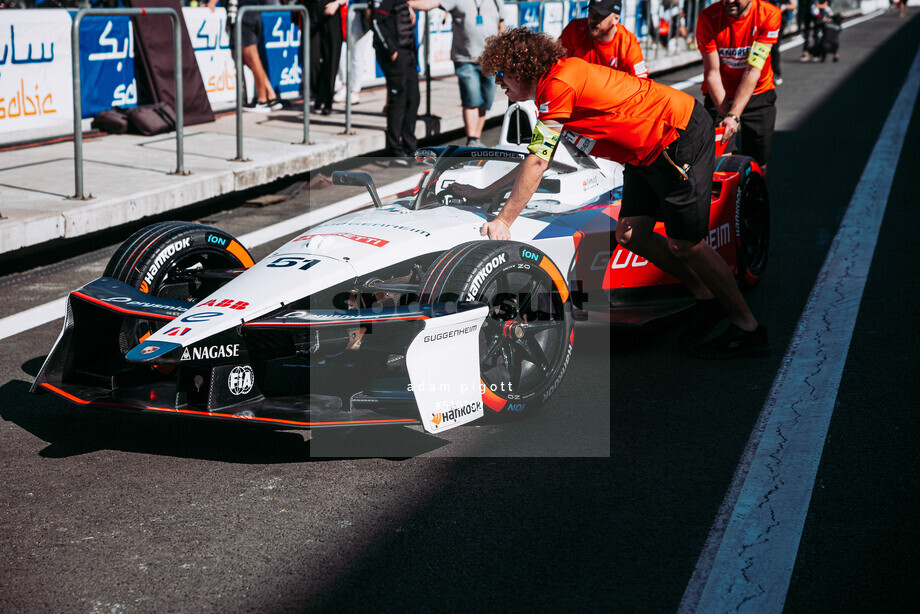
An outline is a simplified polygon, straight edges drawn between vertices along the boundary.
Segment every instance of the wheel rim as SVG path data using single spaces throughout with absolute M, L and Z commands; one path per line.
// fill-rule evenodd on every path
M 490 306 L 489 315 L 480 332 L 480 365 L 483 381 L 490 389 L 503 396 L 526 399 L 545 386 L 566 347 L 566 332 L 565 307 L 551 279 L 533 270 L 527 271 L 511 269 L 501 272 L 485 286 L 477 299 Z
M 197 270 L 209 270 L 230 269 L 240 267 L 240 263 L 228 251 L 209 248 L 203 248 L 183 255 L 166 267 L 160 278 L 150 290 L 151 295 L 167 298 L 196 302 L 202 300 L 204 296 L 190 279 L 188 273 Z
M 752 180 L 745 188 L 741 200 L 738 232 L 740 239 L 741 251 L 744 265 L 753 275 L 759 275 L 766 263 L 769 243 L 769 210 L 767 204 L 767 195 L 761 182 Z

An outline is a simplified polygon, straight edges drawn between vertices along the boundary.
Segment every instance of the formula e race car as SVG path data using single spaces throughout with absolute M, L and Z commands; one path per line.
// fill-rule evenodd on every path
M 616 244 L 614 236 L 621 192 L 622 166 L 588 156 L 563 140 L 534 197 L 514 225 L 512 242 L 490 241 L 480 235 L 480 227 L 500 210 L 511 188 L 503 185 L 478 201 L 458 196 L 457 185 L 485 188 L 522 162 L 536 116 L 531 102 L 510 106 L 497 148 L 438 147 L 418 150 L 417 159 L 430 165 L 414 188 L 382 203 L 369 174 L 336 171 L 333 183 L 365 186 L 373 203 L 364 208 L 310 228 L 257 263 L 235 238 L 215 228 L 182 222 L 162 222 L 137 231 L 113 255 L 102 277 L 69 294 L 63 330 L 33 384 L 33 392 L 53 392 L 76 403 L 111 409 L 165 413 L 266 424 L 279 428 L 419 424 L 432 434 L 487 416 L 497 419 L 526 415 L 545 403 L 561 384 L 573 352 L 575 315 L 602 314 L 614 325 L 638 325 L 679 312 L 693 300 L 676 280 Z M 769 239 L 769 208 L 760 168 L 749 157 L 721 156 L 714 174 L 709 242 L 735 270 L 739 284 L 752 286 L 765 269 Z

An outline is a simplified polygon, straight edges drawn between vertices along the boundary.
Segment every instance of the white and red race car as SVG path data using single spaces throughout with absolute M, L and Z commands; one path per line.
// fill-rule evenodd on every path
M 77 403 L 118 410 L 165 413 L 266 424 L 281 428 L 415 424 L 433 434 L 480 418 L 521 416 L 543 405 L 563 381 L 573 350 L 573 312 L 603 314 L 612 324 L 637 325 L 684 310 L 692 300 L 677 281 L 616 244 L 614 239 L 623 168 L 564 145 L 557 153 L 536 194 L 513 226 L 511 242 L 490 241 L 480 236 L 481 224 L 500 210 L 511 188 L 503 187 L 481 202 L 456 197 L 454 183 L 484 188 L 504 176 L 526 157 L 526 142 L 536 117 L 531 103 L 513 104 L 504 118 L 501 143 L 494 149 L 449 146 L 419 150 L 416 158 L 431 165 L 414 189 L 382 203 L 368 174 L 335 172 L 334 183 L 367 186 L 372 202 L 367 207 L 310 228 L 257 263 L 235 238 L 215 228 L 182 222 L 160 222 L 135 233 L 115 252 L 102 277 L 69 294 L 64 329 L 34 382 L 32 392 L 51 392 Z M 750 158 L 721 155 L 714 174 L 709 242 L 735 270 L 740 283 L 752 286 L 765 268 L 769 240 L 769 205 L 760 169 Z

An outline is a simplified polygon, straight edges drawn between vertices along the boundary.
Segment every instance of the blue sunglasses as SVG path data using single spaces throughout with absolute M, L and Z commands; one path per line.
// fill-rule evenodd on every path
M 497 70 L 496 75 L 498 78 L 502 78 L 505 76 L 503 71 L 498 71 Z

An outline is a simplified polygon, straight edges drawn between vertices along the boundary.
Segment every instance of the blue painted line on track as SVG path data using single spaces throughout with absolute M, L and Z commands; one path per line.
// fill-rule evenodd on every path
M 777 613 L 782 612 L 844 366 L 895 172 L 920 87 L 920 56 L 918 52 L 865 168 L 812 291 L 746 451 L 750 464 L 739 468 L 681 604 L 679 612 L 738 612 Z

